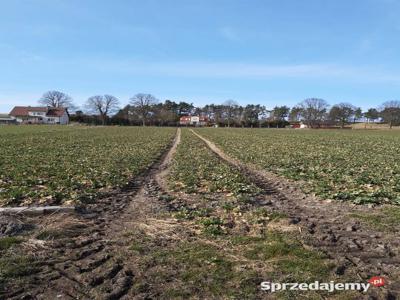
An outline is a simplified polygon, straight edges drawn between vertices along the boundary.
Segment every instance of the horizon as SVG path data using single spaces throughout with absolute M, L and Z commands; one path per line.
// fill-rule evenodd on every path
M 385 101 L 396 99 L 400 80 L 400 59 L 396 56 L 399 45 L 400 22 L 397 18 L 400 3 L 392 0 L 340 1 L 329 3 L 313 0 L 299 2 L 247 1 L 182 1 L 118 1 L 110 2 L 89 0 L 82 3 L 76 0 L 31 0 L 3 2 L 0 14 L 0 63 L 3 71 L 0 76 L 0 113 L 9 113 L 14 106 L 37 106 L 41 95 L 49 90 L 59 90 L 71 96 L 77 106 L 82 108 L 87 97 L 99 94 L 111 94 L 119 99 L 123 108 L 137 92 L 151 93 L 163 102 L 167 99 L 177 102 L 184 101 L 200 107 L 210 103 L 221 104 L 228 99 L 233 99 L 241 105 L 260 104 L 270 109 L 276 106 L 286 105 L 292 107 L 308 97 L 324 98 L 330 105 L 348 102 L 365 110 L 371 107 L 377 108 Z

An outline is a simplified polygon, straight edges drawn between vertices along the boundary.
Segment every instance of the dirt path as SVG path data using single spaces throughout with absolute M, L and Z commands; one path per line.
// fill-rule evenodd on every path
M 4 293 L 0 294 L 0 299 L 132 299 L 136 296 L 130 293 L 137 271 L 136 264 L 137 258 L 131 256 L 130 248 L 132 240 L 129 236 L 130 231 L 145 227 L 157 231 L 157 225 L 154 216 L 161 211 L 165 210 L 158 198 L 160 188 L 156 181 L 165 182 L 164 177 L 180 139 L 180 130 L 178 128 L 172 147 L 152 166 L 122 191 L 116 192 L 104 198 L 100 199 L 77 214 L 59 214 L 38 219 L 20 220 L 25 222 L 29 222 L 41 230 L 21 246 L 29 250 L 35 250 L 33 254 L 40 263 L 39 269 L 22 284 L 8 287 Z M 174 228 L 172 224 L 163 224 L 162 228 Z M 46 237 L 45 241 L 38 239 L 39 236 Z
M 3 293 L 0 290 L 0 299 L 156 299 L 164 296 L 162 287 L 152 285 L 157 283 L 156 275 L 163 272 L 151 255 L 146 256 L 147 252 L 156 249 L 175 249 L 181 245 L 183 241 L 197 241 L 202 238 L 195 234 L 196 227 L 186 226 L 170 216 L 171 212 L 182 206 L 190 204 L 197 205 L 198 199 L 192 195 L 176 195 L 168 190 L 166 177 L 169 173 L 172 160 L 182 133 L 178 128 L 172 147 L 157 162 L 129 185 L 125 190 L 119 191 L 97 200 L 77 214 L 60 214 L 38 219 L 19 220 L 24 223 L 30 223 L 39 228 L 21 247 L 34 255 L 40 264 L 37 270 L 23 282 L 16 282 Z M 351 275 L 354 280 L 363 282 L 373 276 L 385 276 L 390 284 L 384 289 L 370 289 L 369 295 L 374 299 L 396 299 L 399 289 L 396 282 L 400 277 L 398 265 L 400 242 L 394 234 L 373 231 L 348 216 L 350 212 L 368 209 L 335 202 L 328 203 L 305 195 L 290 182 L 244 164 L 228 156 L 214 144 L 193 131 L 222 161 L 238 169 L 266 193 L 260 206 L 266 206 L 273 211 L 283 212 L 289 217 L 291 230 L 299 231 L 306 246 L 323 250 L 337 261 L 336 273 L 340 276 Z M 176 196 L 174 201 L 168 201 L 169 196 Z M 222 245 L 216 243 L 210 246 L 217 248 Z
M 307 196 L 293 183 L 269 173 L 244 164 L 237 160 L 230 157 L 213 143 L 191 129 L 193 134 L 205 142 L 208 147 L 217 155 L 229 164 L 239 169 L 245 174 L 256 184 L 264 189 L 270 196 L 270 203 L 264 203 L 279 212 L 283 212 L 289 216 L 290 222 L 293 226 L 298 226 L 299 231 L 306 245 L 322 250 L 337 261 L 336 275 L 353 274 L 357 276 L 354 280 L 364 282 L 374 276 L 384 276 L 387 281 L 385 288 L 378 289 L 370 288 L 369 296 L 381 299 L 397 299 L 400 295 L 400 270 L 399 266 L 400 262 L 399 252 L 400 248 L 400 241 L 397 233 L 378 232 L 349 217 L 351 213 L 369 211 L 366 207 L 352 205 L 345 203 L 322 201 L 312 196 Z

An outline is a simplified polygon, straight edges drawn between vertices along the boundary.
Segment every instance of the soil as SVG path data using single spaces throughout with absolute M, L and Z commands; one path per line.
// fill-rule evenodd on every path
M 138 266 L 140 256 L 132 254 L 131 247 L 135 239 L 134 232 L 141 230 L 154 237 L 158 246 L 193 238 L 193 228 L 185 227 L 172 218 L 163 218 L 164 214 L 176 209 L 173 205 L 160 199 L 171 194 L 166 183 L 166 179 L 173 156 L 181 137 L 179 128 L 173 143 L 170 149 L 144 173 L 133 181 L 123 190 L 115 191 L 91 204 L 81 208 L 74 214 L 54 214 L 43 217 L 8 216 L 0 218 L 0 232 L 2 236 L 15 236 L 22 235 L 29 238 L 20 246 L 20 251 L 33 254 L 40 263 L 36 271 L 26 277 L 24 281 L 9 284 L 0 291 L 0 299 L 147 299 L 162 298 L 150 286 L 134 287 L 139 278 L 145 279 L 146 275 Z M 273 211 L 285 213 L 289 218 L 287 222 L 272 224 L 282 231 L 297 231 L 306 247 L 323 250 L 335 261 L 337 275 L 350 274 L 356 275 L 360 282 L 365 282 L 373 276 L 384 276 L 387 281 L 386 287 L 380 288 L 371 288 L 367 295 L 360 295 L 359 299 L 396 299 L 400 294 L 400 259 L 399 255 L 400 243 L 397 232 L 378 232 L 350 216 L 352 213 L 369 212 L 371 208 L 344 203 L 323 201 L 303 193 L 298 185 L 256 168 L 242 163 L 228 156 L 210 141 L 192 131 L 198 137 L 222 160 L 244 173 L 251 181 L 264 190 L 266 196 L 259 205 L 268 207 Z M 149 262 L 149 267 L 157 268 Z
M 19 216 L 5 222 L 5 231 L 9 230 L 20 233 L 25 227 L 36 228 L 30 234 L 31 238 L 21 246 L 28 250 L 32 250 L 41 236 L 46 235 L 50 237 L 35 247 L 36 257 L 41 263 L 40 270 L 26 279 L 23 285 L 6 286 L 0 295 L 0 299 L 128 299 L 141 298 L 140 295 L 128 295 L 134 281 L 135 260 L 125 259 L 130 256 L 129 246 L 131 241 L 126 235 L 130 229 L 145 226 L 152 222 L 152 217 L 161 211 L 166 209 L 158 199 L 160 188 L 156 181 L 165 171 L 180 140 L 180 130 L 178 130 L 172 146 L 156 163 L 140 176 L 135 178 L 124 190 L 114 192 L 101 199 L 97 199 L 96 203 L 80 209 L 79 214 L 56 214 L 40 218 L 28 218 Z

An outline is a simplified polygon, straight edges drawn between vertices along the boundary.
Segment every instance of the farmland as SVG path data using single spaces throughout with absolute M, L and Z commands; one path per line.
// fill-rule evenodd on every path
M 400 134 L 395 131 L 353 131 L 325 130 L 311 131 L 240 129 L 214 129 L 199 129 L 198 132 L 212 140 L 230 155 L 244 162 L 249 163 L 259 168 L 296 181 L 301 181 L 303 189 L 308 193 L 313 193 L 322 198 L 343 201 L 349 201 L 360 204 L 371 203 L 385 203 L 400 204 Z
M 204 142 L 197 138 L 187 129 L 183 129 L 181 142 L 174 157 L 169 178 L 169 184 L 174 196 L 168 203 L 176 209 L 171 215 L 178 220 L 181 226 L 199 233 L 180 247 L 171 248 L 163 251 L 169 253 L 164 262 L 169 272 L 174 273 L 177 286 L 167 292 L 179 297 L 186 298 L 191 296 L 196 287 L 201 287 L 200 298 L 230 298 L 237 299 L 262 297 L 256 283 L 263 278 L 288 279 L 295 281 L 309 281 L 318 277 L 328 279 L 333 266 L 324 254 L 318 251 L 311 251 L 303 247 L 292 228 L 283 234 L 278 231 L 265 229 L 276 224 L 284 224 L 287 216 L 264 205 L 269 200 L 264 191 L 255 185 L 238 170 L 222 161 L 208 149 Z M 286 296 L 290 298 L 290 292 Z
M 0 127 L 0 201 L 0 205 L 28 205 L 33 203 L 50 204 L 70 203 L 74 204 L 92 201 L 98 193 L 124 186 L 134 177 L 150 165 L 168 146 L 172 140 L 174 133 L 174 129 L 136 128 L 116 128 L 60 127 L 42 126 L 38 127 L 20 126 L 16 127 Z
M 365 203 L 356 198 L 340 199 L 332 196 L 340 190 L 334 185 L 319 196 L 337 200 L 325 201 L 312 195 L 333 176 L 344 176 L 340 192 L 349 192 L 366 187 L 352 183 L 352 177 L 339 162 L 356 167 L 362 164 L 352 151 L 358 151 L 364 159 L 364 173 L 385 163 L 392 170 L 397 166 L 384 159 L 399 140 L 395 134 L 385 132 L 381 136 L 376 132 L 267 130 L 251 129 L 191 129 L 120 127 L 5 127 L 0 136 L 5 147 L 2 151 L 3 205 L 77 204 L 81 209 L 71 212 L 59 212 L 40 216 L 0 214 L 0 298 L 66 299 L 80 295 L 88 299 L 190 299 L 263 299 L 270 296 L 275 299 L 355 299 L 361 294 L 353 291 L 281 291 L 273 295 L 260 289 L 260 282 L 267 280 L 278 282 L 366 282 L 373 276 L 386 276 L 388 285 L 382 288 L 371 288 L 367 296 L 389 299 L 395 294 L 400 272 L 397 264 L 399 249 L 397 233 L 400 229 L 398 208 L 390 204 L 373 206 L 355 205 L 351 202 Z M 365 194 L 369 202 L 395 203 L 394 198 Z M 386 152 L 377 155 L 379 163 L 371 159 L 372 150 L 363 149 L 372 146 Z M 328 158 L 332 161 L 325 173 L 315 173 L 320 163 L 329 163 Z M 387 178 L 384 172 L 375 173 L 382 182 L 395 175 L 393 170 Z M 14 188 L 19 188 L 20 198 L 15 196 Z M 396 196 L 393 183 L 390 191 Z

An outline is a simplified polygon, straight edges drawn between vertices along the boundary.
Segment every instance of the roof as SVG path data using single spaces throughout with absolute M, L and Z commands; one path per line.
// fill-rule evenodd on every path
M 28 107 L 20 106 L 15 106 L 10 113 L 10 115 L 15 116 L 27 116 L 29 111 L 34 112 L 47 112 L 49 108 L 45 107 L 34 107 L 26 106 Z
M 7 114 L 0 114 L 0 119 L 3 120 L 15 120 L 13 119 Z
M 46 116 L 53 117 L 60 117 L 66 112 L 67 112 L 66 108 L 59 108 L 41 107 L 21 106 L 15 106 L 10 113 L 11 116 L 28 116 L 28 112 L 45 112 Z
M 53 117 L 62 117 L 66 111 L 66 109 L 64 108 L 49 108 L 48 112 L 47 112 L 46 116 Z

